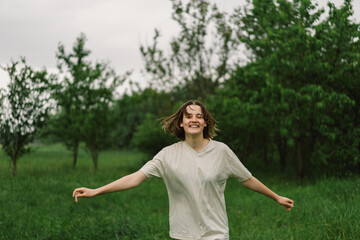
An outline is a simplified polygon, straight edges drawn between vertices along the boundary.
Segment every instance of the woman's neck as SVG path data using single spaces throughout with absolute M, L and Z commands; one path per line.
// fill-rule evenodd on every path
M 191 136 L 185 136 L 185 140 L 187 144 L 191 147 L 197 152 L 201 152 L 206 146 L 210 140 L 206 138 L 202 138 L 204 137 L 201 135 L 195 136 L 189 135 Z

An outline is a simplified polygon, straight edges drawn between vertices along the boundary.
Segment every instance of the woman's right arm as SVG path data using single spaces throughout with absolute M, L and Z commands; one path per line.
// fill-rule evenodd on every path
M 108 193 L 126 190 L 137 186 L 147 178 L 143 172 L 139 170 L 140 171 L 138 171 L 134 173 L 123 177 L 117 180 L 102 187 L 95 189 L 84 188 L 84 187 L 80 188 L 76 188 L 73 192 L 73 197 L 75 197 L 75 202 L 78 202 L 78 198 L 84 197 L 86 198 Z

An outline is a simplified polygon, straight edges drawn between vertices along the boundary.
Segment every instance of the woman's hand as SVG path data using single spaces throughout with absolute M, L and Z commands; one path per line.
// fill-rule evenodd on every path
M 121 191 L 136 187 L 137 186 L 146 179 L 147 179 L 146 175 L 141 171 L 139 169 L 139 171 L 123 177 L 113 182 L 99 188 L 95 189 L 83 188 L 85 187 L 75 189 L 73 193 L 73 197 L 75 197 L 75 202 L 79 201 L 78 200 L 77 198 L 83 197 L 87 198 L 103 194 L 114 192 Z
M 247 180 L 241 183 L 244 186 L 252 190 L 260 193 L 274 200 L 280 204 L 284 206 L 284 208 L 288 211 L 292 210 L 291 209 L 294 205 L 294 201 L 288 198 L 280 196 L 275 193 L 268 188 L 258 180 L 254 177 L 252 176 Z
M 73 195 L 74 198 L 75 196 L 75 202 L 78 202 L 78 198 L 85 197 L 83 198 L 88 198 L 92 197 L 96 195 L 95 192 L 95 190 L 87 188 L 81 187 L 83 188 L 78 188 L 74 190 Z
M 292 210 L 291 209 L 294 205 L 294 201 L 290 199 L 285 197 L 279 196 L 277 200 L 276 201 L 280 204 L 284 206 L 284 208 L 288 211 Z

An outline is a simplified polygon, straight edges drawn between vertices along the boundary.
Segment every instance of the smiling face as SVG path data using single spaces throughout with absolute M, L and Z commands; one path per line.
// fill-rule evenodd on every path
M 180 127 L 184 128 L 185 136 L 190 136 L 199 135 L 203 136 L 203 131 L 204 129 L 207 125 L 204 119 L 204 118 L 201 107 L 198 105 L 190 105 L 186 107 L 186 113 L 183 114 L 182 122 L 180 123 Z

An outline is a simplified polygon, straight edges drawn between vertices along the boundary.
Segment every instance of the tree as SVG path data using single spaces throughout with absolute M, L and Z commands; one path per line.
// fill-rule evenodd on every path
M 231 28 L 227 23 L 227 17 L 224 13 L 220 13 L 215 5 L 211 6 L 209 2 L 204 0 L 191 0 L 184 5 L 182 1 L 176 0 L 172 0 L 173 10 L 172 19 L 176 21 L 180 27 L 180 34 L 170 42 L 171 52 L 165 56 L 164 51 L 158 48 L 158 40 L 160 36 L 160 32 L 156 29 L 152 46 L 144 47 L 142 45 L 140 49 L 145 61 L 145 71 L 151 75 L 152 79 L 152 83 L 163 87 L 162 89 L 174 88 L 182 94 L 181 98 L 192 99 L 205 99 L 206 95 L 214 93 L 215 89 L 228 73 L 229 61 L 232 51 L 236 48 L 230 40 L 233 33 Z M 211 38 L 209 32 L 212 25 L 215 29 L 215 33 L 213 37 L 213 43 L 210 42 Z
M 334 4 L 328 2 L 329 10 L 329 16 L 317 26 L 315 36 L 318 42 L 322 43 L 321 50 L 319 54 L 323 67 L 323 72 L 328 76 L 324 79 L 324 88 L 332 90 L 339 94 L 346 95 L 353 103 L 351 108 L 349 109 L 344 105 L 331 106 L 331 110 L 329 113 L 333 121 L 330 128 L 321 130 L 328 136 L 327 140 L 329 144 L 322 146 L 322 150 L 327 153 L 328 164 L 354 171 L 357 165 L 358 174 L 360 174 L 360 160 L 358 156 L 360 155 L 360 122 L 359 118 L 360 114 L 360 70 L 359 66 L 360 56 L 360 24 L 355 22 L 353 18 L 354 13 L 352 7 L 352 0 L 345 0 L 343 5 L 337 9 Z
M 329 4 L 330 12 L 326 20 L 320 21 L 323 10 L 315 10 L 316 6 L 311 1 L 303 0 L 287 1 L 283 0 L 275 1 L 271 0 L 254 2 L 243 10 L 237 9 L 231 19 L 236 27 L 237 40 L 245 44 L 250 53 L 248 65 L 237 69 L 231 78 L 225 82 L 225 87 L 219 90 L 219 95 L 226 99 L 220 100 L 225 104 L 231 96 L 241 111 L 231 118 L 236 120 L 235 125 L 242 129 L 242 133 L 262 139 L 259 143 L 264 152 L 275 143 L 282 169 L 290 157 L 296 156 L 298 177 L 303 178 L 307 170 L 313 169 L 317 166 L 324 166 L 345 170 L 358 163 L 359 148 L 358 135 L 358 114 L 359 70 L 358 66 L 359 54 L 359 25 L 351 20 L 352 13 L 351 0 L 345 1 L 343 6 L 337 9 L 333 4 Z M 221 114 L 222 108 L 217 106 Z M 242 142 L 247 146 L 247 141 Z
M 115 71 L 110 68 L 107 63 L 97 63 L 93 66 L 92 62 L 86 59 L 90 55 L 91 51 L 85 48 L 86 36 L 81 33 L 74 44 L 72 53 L 66 53 L 65 48 L 63 44 L 59 44 L 58 51 L 56 55 L 58 60 L 58 68 L 63 75 L 63 79 L 56 84 L 53 85 L 54 95 L 59 108 L 59 112 L 55 121 L 57 128 L 56 134 L 63 140 L 67 147 L 73 150 L 73 166 L 76 166 L 78 150 L 80 142 L 84 141 L 92 156 L 95 169 L 97 169 L 97 162 L 99 150 L 103 148 L 108 134 L 111 127 L 107 118 L 109 107 L 113 99 L 113 95 L 116 88 L 123 82 L 127 75 L 121 77 L 116 75 Z
M 92 77 L 88 78 L 86 84 L 87 88 L 84 92 L 83 99 L 84 97 L 85 115 L 83 129 L 83 139 L 86 145 L 86 147 L 90 152 L 93 160 L 95 171 L 98 167 L 98 161 L 99 151 L 107 147 L 111 144 L 110 133 L 115 125 L 111 124 L 110 107 L 114 100 L 114 95 L 116 88 L 125 80 L 125 76 L 121 79 L 111 68 L 110 70 L 106 64 L 97 63 L 94 68 L 90 70 Z
M 42 127 L 47 116 L 50 105 L 49 104 L 50 95 L 47 90 L 48 81 L 55 77 L 47 74 L 46 70 L 38 71 L 34 71 L 26 62 L 25 58 L 21 58 L 20 62 L 12 62 L 10 66 L 2 67 L 9 74 L 10 80 L 7 93 L 5 93 L 5 101 L 1 108 L 1 113 L 0 138 L 2 141 L 4 152 L 10 157 L 12 164 L 12 173 L 14 177 L 16 174 L 17 161 L 22 155 L 29 152 L 30 148 L 28 145 L 33 139 L 38 130 Z
M 82 128 L 84 120 L 84 111 L 85 111 L 82 97 L 85 90 L 84 83 L 86 78 L 89 77 L 89 62 L 85 61 L 85 57 L 90 56 L 90 51 L 84 48 L 86 38 L 82 33 L 77 39 L 73 47 L 73 53 L 66 54 L 64 44 L 59 44 L 56 55 L 58 63 L 58 68 L 64 79 L 60 79 L 57 83 L 52 86 L 54 99 L 57 101 L 58 111 L 53 123 L 56 126 L 54 134 L 58 136 L 63 141 L 67 147 L 73 151 L 73 167 L 75 167 L 77 162 L 78 152 L 79 145 L 82 137 Z
M 238 67 L 224 83 L 222 88 L 217 89 L 215 94 L 207 98 L 206 102 L 208 106 L 214 113 L 215 118 L 218 122 L 219 132 L 217 138 L 222 141 L 226 142 L 239 156 L 242 162 L 247 162 L 252 155 L 263 152 L 265 164 L 271 162 L 268 152 L 273 146 L 268 143 L 271 133 L 270 127 L 272 119 L 268 117 L 264 116 L 264 104 L 261 99 L 261 87 L 264 83 L 264 78 L 259 67 L 255 64 L 249 64 L 242 67 Z

